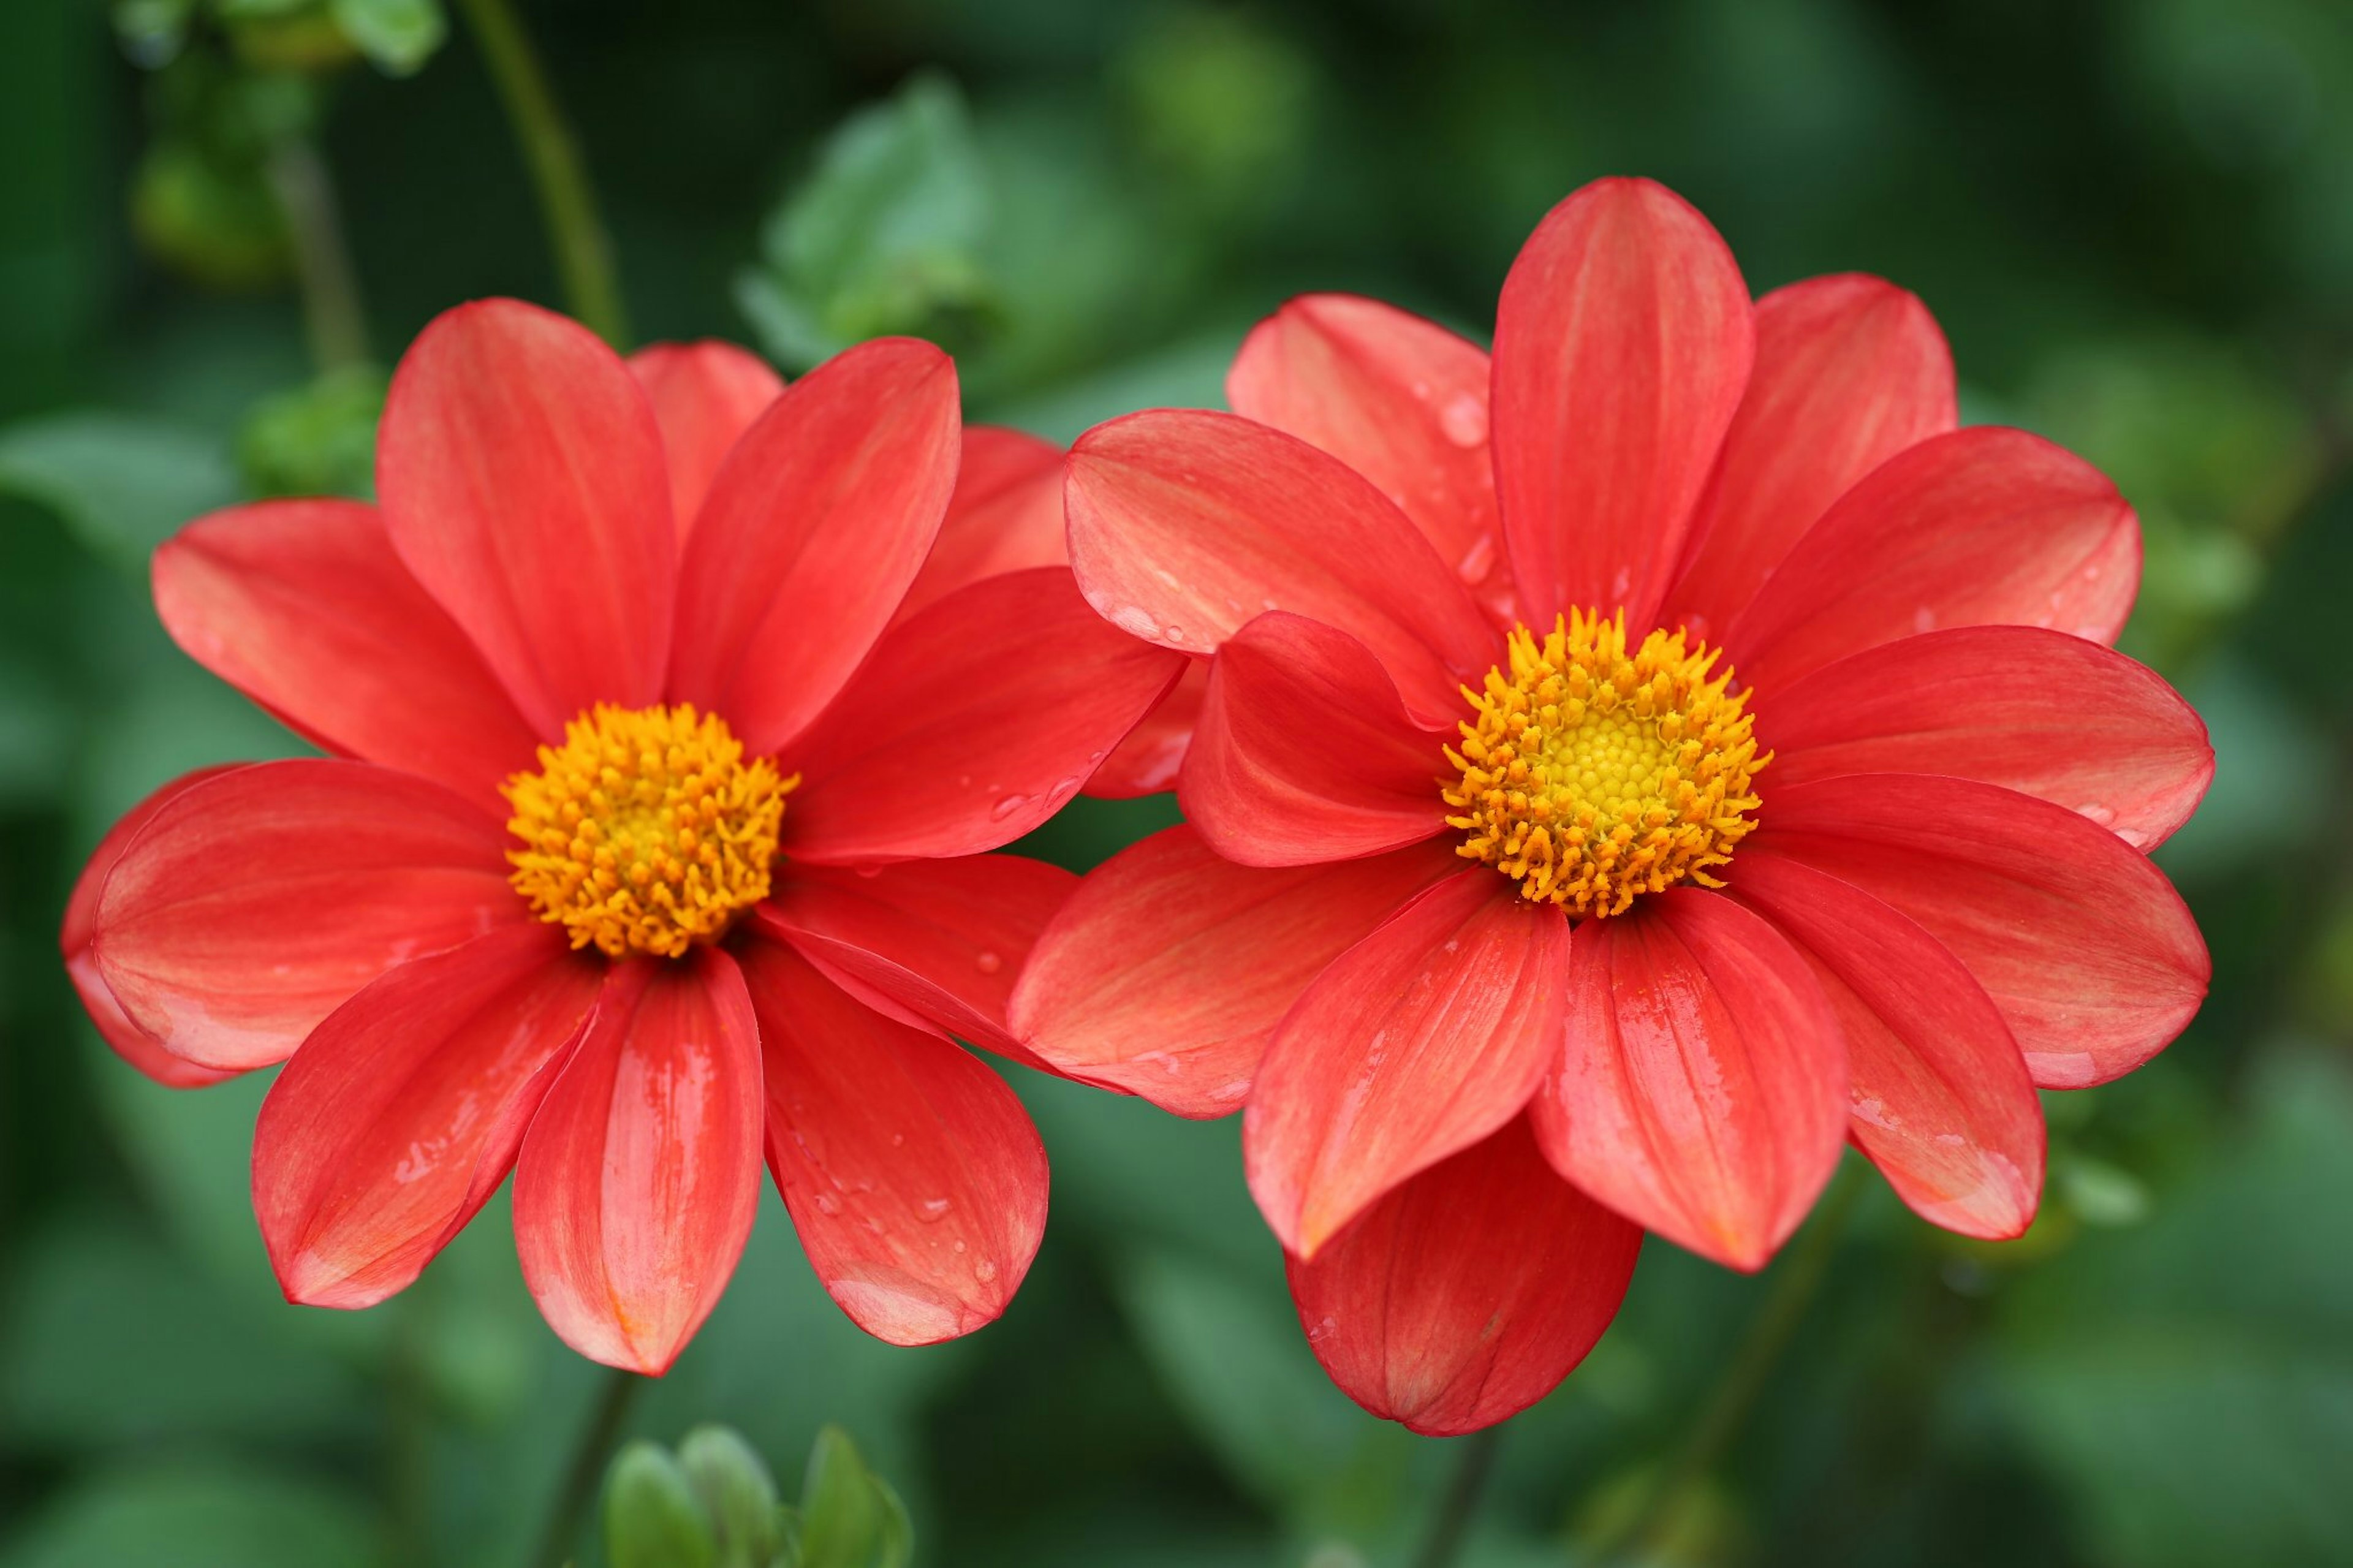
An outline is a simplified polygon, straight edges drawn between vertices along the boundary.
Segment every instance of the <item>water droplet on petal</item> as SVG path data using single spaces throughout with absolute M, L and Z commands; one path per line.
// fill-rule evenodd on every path
M 1000 972 L 1003 966 L 1003 960 L 1001 955 L 992 951 L 984 951 L 976 955 L 976 965 L 982 973 L 993 974 Z
M 1479 583 L 1486 577 L 1493 566 L 1497 550 L 1493 534 L 1482 532 L 1473 541 L 1458 563 L 1458 573 L 1467 583 Z
M 934 1198 L 922 1201 L 919 1205 L 920 1216 L 927 1222 L 935 1222 L 943 1218 L 950 1212 L 952 1205 L 951 1201 L 945 1198 Z
M 815 1199 L 816 1205 L 819 1212 L 829 1215 L 840 1214 L 843 1205 L 839 1199 L 829 1193 L 819 1193 Z
M 1447 404 L 1440 414 L 1440 426 L 1446 437 L 1459 447 L 1467 448 L 1475 447 L 1486 440 L 1489 431 L 1489 416 L 1485 403 L 1472 393 L 1465 392 L 1457 395 Z
M 992 819 L 1001 821 L 1019 811 L 1029 804 L 1029 796 L 1017 793 L 1008 795 L 999 799 L 992 808 Z
M 997 1272 L 997 1265 L 992 1261 L 985 1258 L 978 1261 L 975 1267 L 976 1277 L 984 1282 L 993 1280 Z

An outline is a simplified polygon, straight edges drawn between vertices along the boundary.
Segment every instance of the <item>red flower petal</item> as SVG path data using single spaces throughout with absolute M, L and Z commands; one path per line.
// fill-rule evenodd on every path
M 1843 656 L 1915 634 L 1963 626 L 2002 624 L 2052 627 L 2102 643 L 2113 642 L 2132 605 L 2139 572 L 2139 534 L 2135 514 L 2108 480 L 2090 465 L 2035 436 L 1998 426 L 1973 426 L 1920 443 L 1894 457 L 1849 490 L 1794 546 L 1725 637 L 1744 682 L 1761 690 L 1777 689 Z
M 1911 445 L 1956 427 L 1957 398 L 1950 352 L 1933 317 L 1916 297 L 1875 277 L 1842 275 L 1808 279 L 1771 292 L 1756 304 L 1756 363 L 1693 528 L 1690 559 L 1660 618 L 1668 626 L 1687 625 L 1703 637 L 1730 625 L 1776 564 L 1838 498 L 1878 464 Z
M 153 563 L 154 596 L 162 623 L 186 653 L 319 745 L 444 783 L 504 819 L 508 812 L 496 786 L 511 773 L 532 766 L 537 738 L 467 637 L 403 566 L 375 508 L 341 500 L 286 500 L 234 508 L 195 521 L 157 550 Z
M 1430 1436 L 1457 1436 L 1498 1423 L 1546 1395 L 1583 1360 L 1619 1310 L 1639 1253 L 1643 1232 L 1558 1178 L 1543 1162 L 1525 1118 L 1515 1117 L 1500 1131 L 1393 1189 L 1307 1262 L 1286 1258 L 1292 1290 L 1312 1348 L 1335 1383 L 1369 1412 Z
M 776 895 L 755 911 L 762 924 L 866 1005 L 902 1023 L 943 1031 L 1038 1066 L 1035 1058 L 1007 1032 L 1007 1005 L 1015 983 L 1038 937 L 1080 883 L 1074 875 L 1056 866 L 1006 853 L 908 863 L 864 872 L 800 864 L 790 868 Z
M 458 944 L 529 912 L 507 883 L 503 830 L 474 805 L 436 784 L 367 763 L 298 759 L 228 770 L 164 803 L 120 856 L 100 896 L 94 942 L 100 974 L 127 1016 L 168 1051 L 209 1068 L 238 1070 L 282 1060 L 322 1019 L 391 965 Z
M 1763 913 L 1811 956 L 1846 1043 L 1852 1092 L 1851 1137 L 1886 1175 L 1905 1202 L 1930 1222 L 1969 1236 L 2002 1240 L 2022 1234 L 2035 1215 L 2043 1175 L 2045 1138 L 2040 1102 L 2018 1045 L 1990 999 L 1957 959 L 1916 923 L 1866 893 L 1795 861 L 1769 854 L 1742 855 L 1733 878 L 1735 897 Z
M 2211 976 L 2211 963 L 2193 918 L 2159 869 L 2109 832 L 2072 811 L 2006 789 L 1962 779 L 1884 774 L 1841 777 L 1768 791 L 1759 829 L 1740 849 L 1741 864 L 1754 852 L 1778 853 L 1838 877 L 1890 904 L 1922 925 L 1965 964 L 2001 1011 L 2042 1088 L 2078 1088 L 2109 1080 L 2142 1064 L 2173 1039 L 2195 1015 Z
M 1309 864 L 1379 853 L 1433 837 L 1446 828 L 1440 775 L 1446 767 L 1441 739 L 1412 722 L 1380 662 L 1355 637 L 1299 616 L 1275 611 L 1259 616 L 1225 642 L 1213 661 L 1208 691 L 1180 779 L 1179 796 L 1186 816 L 1217 852 L 1240 864 L 1261 866 Z
M 1694 510 L 1749 375 L 1756 335 L 1748 292 L 1729 250 L 1704 217 L 1672 192 L 1646 179 L 1604 179 L 1583 187 L 1550 212 L 1520 251 L 1502 290 L 1493 361 L 1494 447 L 1505 542 L 1517 584 L 1521 619 L 1532 626 L 1549 626 L 1556 611 L 1626 608 L 1630 626 L 1647 626 L 1678 564 Z
M 1184 660 L 1119 633 L 1091 612 L 1066 568 L 1038 568 L 968 584 L 889 634 L 830 709 L 785 759 L 804 774 L 784 819 L 784 847 L 796 858 L 836 864 L 971 855 L 999 847 L 1040 825 L 1071 798 L 1120 739 L 1155 706 L 1181 675 Z
M 1372 483 L 1336 459 L 1293 437 L 1229 415 L 1160 409 L 1130 416 L 1091 429 L 1072 448 L 1065 493 L 1072 563 L 1088 598 L 1106 618 L 1139 637 L 1196 655 L 1209 653 L 1257 615 L 1280 607 L 1351 633 L 1374 651 L 1418 716 L 1452 720 L 1461 709 L 1460 684 L 1481 678 L 1495 661 L 1501 641 L 1454 572 Z
M 1081 792 L 1092 797 L 1109 799 L 1131 798 L 1168 791 L 1176 786 L 1207 691 L 1210 659 L 1192 658 L 1176 684 L 1161 701 L 1111 752 Z
M 912 340 L 884 338 L 846 351 L 790 386 L 743 437 L 706 500 L 681 565 L 677 639 L 670 665 L 670 695 L 722 714 L 754 754 L 776 753 L 816 719 L 872 649 L 933 545 L 955 481 L 960 424 L 955 368 L 938 349 Z
M 191 788 L 227 771 L 227 767 L 200 769 L 166 784 L 138 803 L 111 827 L 93 851 L 73 887 L 60 926 L 60 948 L 69 977 L 94 1026 L 109 1046 L 129 1065 L 158 1082 L 173 1088 L 200 1088 L 236 1075 L 232 1071 L 202 1067 L 170 1053 L 125 1015 L 100 973 L 93 947 L 101 895 L 108 877 L 127 845 L 160 808 Z
M 596 998 L 606 965 L 567 952 L 561 932 L 539 921 L 505 927 L 461 946 L 392 968 L 320 1024 L 272 1085 L 255 1129 L 253 1185 L 256 1212 L 277 1275 L 290 1300 L 314 1306 L 367 1307 L 406 1287 L 503 1182 L 554 1071 L 577 1039 Z
M 1208 848 L 1193 827 L 1179 825 L 1130 846 L 1089 875 L 1039 937 L 1008 1009 L 1013 1031 L 1029 1048 L 1067 1077 L 1139 1095 L 1183 1117 L 1215 1118 L 1240 1109 L 1276 1024 L 1314 978 L 1420 889 L 1461 868 L 1461 859 L 1435 844 L 1331 865 L 1271 869 L 1238 867 Z
M 784 382 L 764 360 L 739 347 L 715 339 L 694 342 L 654 344 L 630 356 L 627 363 L 648 395 L 660 430 L 668 465 L 673 521 L 679 540 L 686 539 L 722 464 L 733 445 L 784 389 Z
M 1297 437 L 1337 458 L 1369 479 L 1411 520 L 1482 603 L 1507 601 L 1512 584 L 1503 554 L 1489 440 L 1490 366 L 1483 350 L 1437 324 L 1376 300 L 1337 293 L 1295 298 L 1251 331 L 1239 353 L 1225 383 L 1233 412 Z
M 748 1238 L 758 1199 L 763 1096 L 758 1026 L 742 973 L 725 952 L 703 946 L 683 963 L 634 961 L 612 966 L 584 1037 L 548 1089 L 520 1151 L 513 1198 L 515 1230 L 524 1279 L 548 1323 L 575 1350 L 606 1364 L 655 1375 L 664 1373 L 717 1302 Z
M 958 588 L 1002 573 L 1068 563 L 1061 494 L 1061 450 L 1050 443 L 1014 429 L 974 425 L 963 430 L 962 456 L 954 490 L 935 544 L 896 615 L 902 621 Z
M 379 434 L 378 482 L 391 542 L 416 579 L 467 633 L 534 730 L 548 736 L 597 700 L 638 707 L 659 699 L 670 636 L 676 547 L 661 438 L 645 395 L 620 360 L 584 327 L 517 300 L 488 300 L 445 311 L 417 339 L 395 375 Z
M 1838 1025 L 1805 958 L 1763 919 L 1716 893 L 1680 887 L 1643 897 L 1628 914 L 1578 927 L 1569 965 L 1566 1046 L 1535 1100 L 1534 1124 L 1547 1158 L 1563 1175 L 1622 1215 L 1697 1253 L 1740 1269 L 1759 1268 L 1801 1220 L 1837 1164 L 1848 1121 L 1847 1065 Z
M 1558 1046 L 1570 930 L 1558 910 L 1522 900 L 1513 881 L 1481 867 L 1430 887 L 1335 961 L 1309 985 L 1277 1027 L 1251 1092 L 1244 1127 L 1245 1172 L 1259 1206 L 1287 1249 L 1308 1258 L 1361 1212 L 1413 1174 L 1486 1137 L 1521 1111 Z
M 2159 675 L 2105 647 L 2063 633 L 2023 626 L 1962 627 L 1888 643 L 1821 668 L 1775 694 L 1759 719 L 1777 758 L 1766 781 L 1769 790 L 1852 773 L 1953 775 L 2001 785 L 2074 809 L 2139 848 L 2154 847 L 2189 818 L 2213 776 L 2213 754 L 2201 720 Z
M 968 1333 L 1000 1316 L 1017 1290 L 1040 1242 L 1047 1212 L 1048 1164 L 1044 1149 L 1013 1090 L 984 1064 L 948 1041 L 891 1021 L 859 1005 L 786 949 L 756 941 L 744 953 L 765 1054 L 768 1164 L 812 1266 L 835 1302 L 867 1332 L 898 1345 L 927 1344 Z

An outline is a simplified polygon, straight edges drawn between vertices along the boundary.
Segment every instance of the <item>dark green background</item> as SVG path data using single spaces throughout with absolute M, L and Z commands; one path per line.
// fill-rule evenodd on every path
M 1964 1244 L 1913 1220 L 1875 1181 L 1837 1246 L 1826 1287 L 1725 1461 L 1683 1503 L 1667 1561 L 1694 1563 L 2252 1566 L 2353 1563 L 2353 882 L 2345 605 L 2353 586 L 2353 11 L 2337 0 L 1989 0 L 1945 6 L 1834 0 L 1306 5 L 545 0 L 524 6 L 602 192 L 638 335 L 758 337 L 788 359 L 873 330 L 932 331 L 962 353 L 972 412 L 1058 437 L 1145 404 L 1210 403 L 1241 331 L 1294 289 L 1366 289 L 1482 333 L 1513 250 L 1549 204 L 1599 174 L 1655 174 L 1714 218 L 1757 289 L 1821 270 L 1873 269 L 1919 291 L 1953 340 L 1968 418 L 2029 425 L 2102 463 L 2142 510 L 2148 574 L 2127 644 L 2189 692 L 2213 728 L 2220 773 L 2201 816 L 2159 856 L 2196 906 L 2217 960 L 2213 998 L 2183 1040 L 2127 1082 L 2049 1098 L 2052 1173 L 2042 1222 L 2010 1247 Z M 134 240 L 131 194 L 167 133 L 235 172 L 244 101 L 190 109 L 186 73 L 135 69 L 96 5 L 0 3 L 0 1566 L 517 1563 L 597 1380 L 538 1323 L 496 1204 L 406 1298 L 358 1316 L 281 1305 L 247 1209 L 246 1147 L 266 1074 L 195 1095 L 156 1089 L 104 1053 L 63 984 L 53 933 L 71 874 L 114 814 L 176 771 L 290 742 L 169 647 L 145 599 L 144 551 L 187 515 L 267 485 L 364 482 L 366 375 L 301 401 L 313 371 L 266 204 L 239 205 L 234 179 Z M 1017 1072 L 1054 1158 L 1054 1216 L 1029 1285 L 1001 1323 L 952 1347 L 900 1352 L 864 1339 L 822 1298 L 772 1200 L 725 1302 L 634 1426 L 668 1440 L 700 1418 L 733 1421 L 790 1472 L 820 1421 L 843 1422 L 910 1496 L 928 1563 L 958 1568 L 1401 1563 L 1448 1470 L 1448 1450 L 1364 1417 L 1323 1382 L 1287 1313 L 1277 1258 L 1240 1184 L 1235 1131 Z M 381 361 L 456 300 L 501 291 L 561 304 L 530 190 L 472 42 L 460 27 L 415 76 L 340 70 L 315 104 Z M 1562 1564 L 1676 1444 L 1771 1286 L 1651 1245 L 1619 1326 L 1561 1392 L 1512 1426 L 1467 1563 Z M 1047 852 L 1088 864 L 1157 816 L 1082 806 L 1045 833 Z M 939 82 L 829 143 L 845 121 L 928 68 Z

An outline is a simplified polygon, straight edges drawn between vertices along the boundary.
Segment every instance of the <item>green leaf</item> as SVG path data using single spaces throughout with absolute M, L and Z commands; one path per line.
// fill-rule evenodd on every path
M 375 435 L 390 382 L 385 373 L 374 365 L 356 365 L 327 373 L 305 385 L 264 400 L 248 417 L 236 443 L 237 460 L 250 490 L 262 496 L 343 496 L 373 500 Z
M 611 1568 L 712 1568 L 719 1560 L 712 1531 L 682 1467 L 668 1451 L 641 1438 L 624 1447 L 609 1467 L 605 1491 L 605 1539 Z
M 176 426 L 135 416 L 91 412 L 60 414 L 0 429 L 0 489 L 53 509 L 92 550 L 142 578 L 153 549 L 185 521 L 238 499 L 236 474 L 217 445 Z
M 103 1474 L 65 1493 L 0 1553 L 0 1568 L 124 1568 L 132 1564 L 170 1564 L 172 1568 L 318 1568 L 323 1564 L 364 1566 L 379 1561 L 374 1529 L 364 1510 L 341 1489 L 216 1464 L 148 1468 Z
M 766 1568 L 782 1547 L 776 1488 L 765 1463 L 740 1435 L 724 1426 L 706 1424 L 689 1432 L 679 1447 L 679 1461 L 706 1515 L 715 1526 L 720 1568 Z
M 896 1491 L 869 1469 L 852 1440 L 839 1427 L 828 1426 L 819 1432 L 807 1466 L 798 1512 L 800 1523 L 800 1568 L 904 1568 L 913 1555 L 913 1528 Z
M 332 16 L 347 39 L 378 68 L 393 77 L 410 75 L 422 68 L 445 42 L 448 31 L 447 17 L 438 0 L 332 0 Z

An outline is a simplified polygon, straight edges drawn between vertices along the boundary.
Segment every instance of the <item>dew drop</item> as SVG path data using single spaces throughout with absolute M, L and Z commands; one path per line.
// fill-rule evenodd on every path
M 1459 447 L 1467 448 L 1475 447 L 1486 440 L 1489 431 L 1489 415 L 1485 404 L 1473 394 L 1466 392 L 1457 395 L 1447 404 L 1440 414 L 1440 426 L 1446 437 Z
M 1159 627 L 1152 616 L 1139 606 L 1124 606 L 1113 612 L 1109 617 L 1114 625 L 1133 636 L 1147 640 L 1155 640 L 1159 635 Z
M 952 1205 L 951 1201 L 945 1198 L 934 1198 L 922 1201 L 919 1205 L 921 1217 L 927 1222 L 935 1222 L 943 1218 L 950 1212 Z
M 840 1200 L 829 1193 L 819 1193 L 815 1198 L 816 1205 L 820 1212 L 827 1215 L 837 1215 L 841 1212 L 842 1205 Z
M 1472 542 L 1458 563 L 1458 573 L 1467 582 L 1475 583 L 1484 580 L 1493 566 L 1496 551 L 1494 536 L 1482 531 Z
M 977 1279 L 985 1282 L 994 1279 L 997 1272 L 997 1265 L 992 1261 L 985 1258 L 978 1261 L 975 1266 L 975 1274 Z
M 1008 795 L 999 799 L 992 808 L 992 819 L 1001 821 L 1019 811 L 1029 804 L 1029 796 L 1017 793 Z
M 976 956 L 976 965 L 982 973 L 994 974 L 999 973 L 1004 965 L 1001 955 L 992 951 L 983 951 Z

